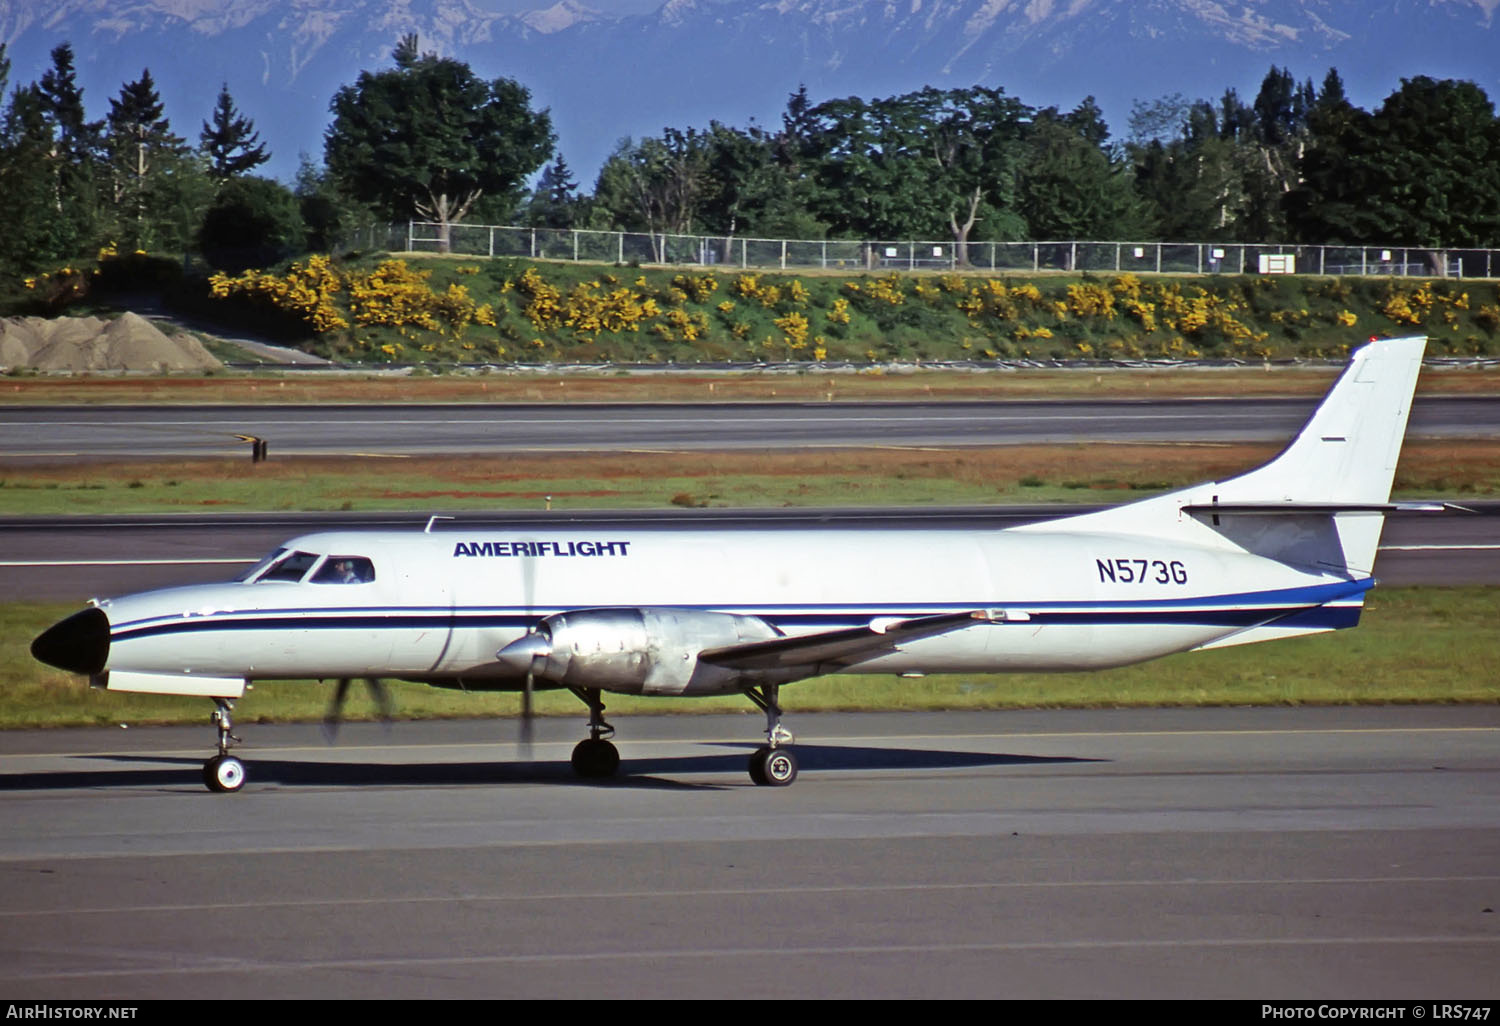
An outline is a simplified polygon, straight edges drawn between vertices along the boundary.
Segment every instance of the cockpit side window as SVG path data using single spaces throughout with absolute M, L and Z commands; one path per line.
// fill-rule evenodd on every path
M 295 551 L 285 557 L 258 578 L 258 583 L 270 581 L 283 581 L 296 582 L 301 580 L 320 557 L 318 554 L 299 551 Z
M 333 555 L 327 559 L 312 578 L 312 583 L 321 584 L 356 584 L 373 582 L 375 578 L 374 568 L 370 559 L 361 556 Z

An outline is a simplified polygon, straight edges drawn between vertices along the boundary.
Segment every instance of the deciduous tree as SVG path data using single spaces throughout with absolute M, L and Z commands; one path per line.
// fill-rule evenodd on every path
M 525 182 L 551 155 L 554 140 L 549 113 L 532 111 L 529 91 L 512 79 L 481 80 L 465 63 L 431 54 L 419 54 L 415 37 L 406 37 L 394 52 L 395 69 L 361 73 L 355 85 L 341 88 L 330 103 L 334 119 L 325 137 L 325 162 L 329 172 L 348 193 L 393 218 L 421 217 L 439 224 L 440 248 L 447 251 L 451 224 L 459 220 L 486 194 L 518 200 Z

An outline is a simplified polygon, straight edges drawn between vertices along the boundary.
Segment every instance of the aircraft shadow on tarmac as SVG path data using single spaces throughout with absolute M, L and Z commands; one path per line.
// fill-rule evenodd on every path
M 746 754 L 722 754 L 622 760 L 619 776 L 603 780 L 579 779 L 567 761 L 400 763 L 262 759 L 248 752 L 243 755 L 248 770 L 249 788 L 259 785 L 302 787 L 331 786 L 427 786 L 529 783 L 548 783 L 578 786 L 665 789 L 722 789 L 727 785 L 683 781 L 674 778 L 699 774 L 732 774 L 744 778 L 743 786 L 752 786 L 746 775 Z M 1081 763 L 1105 761 L 1086 757 L 1042 757 L 999 753 L 842 746 L 799 745 L 795 748 L 802 771 L 909 771 Z M 198 782 L 201 759 L 124 754 L 111 756 L 88 755 L 78 757 L 126 764 L 117 769 L 92 769 L 0 775 L 0 790 L 41 790 L 98 787 L 165 787 Z

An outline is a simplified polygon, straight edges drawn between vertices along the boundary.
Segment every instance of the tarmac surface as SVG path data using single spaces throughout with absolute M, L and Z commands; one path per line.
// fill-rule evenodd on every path
M 633 717 L 617 721 L 624 775 L 603 784 L 575 780 L 565 761 L 583 721 L 542 720 L 531 763 L 520 759 L 508 721 L 349 726 L 334 749 L 309 726 L 244 726 L 249 783 L 238 795 L 210 795 L 198 779 L 210 727 L 0 734 L 0 992 L 13 999 L 338 997 L 1173 998 L 1493 999 L 1500 933 L 1500 709 L 1407 707 L 790 715 L 804 772 L 790 789 L 753 787 L 744 770 L 761 717 Z

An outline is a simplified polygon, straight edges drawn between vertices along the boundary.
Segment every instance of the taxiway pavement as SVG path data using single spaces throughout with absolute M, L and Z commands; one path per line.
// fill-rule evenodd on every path
M 587 404 L 140 406 L 9 406 L 0 408 L 0 459 L 104 459 L 250 454 L 238 435 L 265 438 L 273 455 L 484 453 L 550 451 L 690 450 L 883 446 L 945 446 L 1108 441 L 1282 441 L 1294 435 L 1317 404 L 1316 397 L 1139 400 L 1049 400 L 920 402 Z M 1500 433 L 1500 396 L 1422 396 L 1413 403 L 1407 437 L 1493 438 Z
M 0 985 L 9 998 L 644 997 L 1494 998 L 1500 939 L 1500 709 L 1412 707 L 791 715 L 804 773 L 790 789 L 755 788 L 743 769 L 760 717 L 634 717 L 618 722 L 625 775 L 608 783 L 578 782 L 565 763 L 582 721 L 543 720 L 531 763 L 520 761 L 508 721 L 347 726 L 341 746 L 324 748 L 312 727 L 245 726 L 249 784 L 238 795 L 209 795 L 197 778 L 210 727 L 0 734 Z

